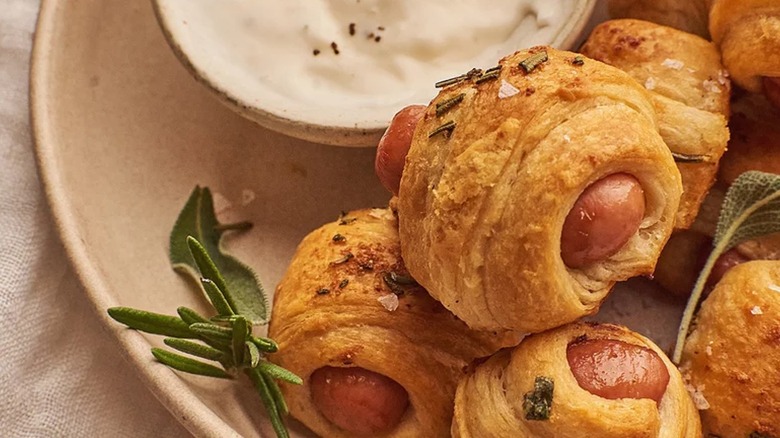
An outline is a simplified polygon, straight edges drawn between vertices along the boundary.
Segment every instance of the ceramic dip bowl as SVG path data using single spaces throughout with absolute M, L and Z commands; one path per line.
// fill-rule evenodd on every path
M 420 1 L 346 0 L 154 0 L 156 14 L 167 40 L 180 60 L 194 76 L 237 112 L 263 126 L 290 136 L 323 144 L 345 146 L 375 146 L 394 114 L 408 104 L 427 104 L 437 93 L 434 82 L 477 68 L 486 69 L 495 65 L 498 59 L 519 49 L 545 44 L 567 49 L 575 43 L 593 10 L 596 0 L 496 0 L 488 3 L 478 0 Z

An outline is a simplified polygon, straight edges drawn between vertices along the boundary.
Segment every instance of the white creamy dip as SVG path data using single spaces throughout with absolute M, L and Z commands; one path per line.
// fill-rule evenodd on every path
M 520 49 L 553 42 L 576 2 L 569 0 L 448 0 L 444 1 L 370 0 L 165 0 L 169 8 L 178 7 L 183 24 L 191 29 L 189 43 L 210 49 L 210 67 L 220 67 L 235 95 L 252 96 L 247 102 L 251 105 L 269 103 L 312 116 L 327 112 L 328 118 L 348 125 L 358 107 L 369 124 L 385 124 L 397 110 L 410 103 L 428 103 L 437 92 L 433 85 L 436 81 L 464 73 L 473 67 L 486 68 L 494 66 L 499 58 Z

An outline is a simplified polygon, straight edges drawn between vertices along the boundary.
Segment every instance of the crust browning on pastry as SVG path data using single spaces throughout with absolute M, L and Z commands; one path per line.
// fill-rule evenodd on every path
M 681 191 L 680 177 L 670 153 L 657 131 L 653 106 L 647 91 L 621 70 L 573 53 L 538 47 L 503 58 L 499 75 L 489 81 L 467 80 L 445 88 L 431 104 L 415 132 L 401 182 L 398 207 L 402 251 L 410 272 L 432 295 L 474 328 L 501 328 L 534 332 L 567 323 L 595 311 L 616 281 L 653 271 L 656 259 L 671 230 Z M 637 177 L 646 195 L 646 216 L 640 230 L 616 255 L 581 270 L 569 270 L 560 258 L 561 224 L 582 191 L 600 178 L 620 171 Z M 548 58 L 529 73 L 518 64 L 544 52 Z M 436 105 L 463 94 L 462 103 L 437 116 Z M 453 131 L 434 133 L 449 121 L 455 124 Z
M 762 89 L 761 79 L 765 76 L 780 77 L 780 4 L 775 0 L 714 0 L 709 15 L 709 29 L 713 40 L 719 47 L 723 57 L 723 62 L 736 83 L 743 88 L 754 93 L 760 93 Z
M 646 338 L 625 328 L 609 324 L 591 324 L 577 323 L 530 336 L 513 350 L 504 350 L 479 366 L 459 384 L 456 396 L 452 433 L 456 438 L 501 437 L 516 437 L 531 438 L 544 437 L 567 438 L 596 437 L 652 437 L 697 438 L 701 436 L 701 428 L 696 410 L 685 388 L 679 372 L 659 348 Z M 668 386 L 659 405 L 649 399 L 606 399 L 592 394 L 581 387 L 572 373 L 567 358 L 568 344 L 584 339 L 602 339 L 617 340 L 651 349 L 662 359 L 670 375 Z M 532 391 L 538 376 L 553 380 L 554 387 L 549 420 L 528 419 L 523 406 L 525 395 Z
M 696 263 L 696 259 L 701 259 L 701 251 L 712 248 L 705 241 L 714 235 L 721 206 L 727 189 L 738 176 L 749 170 L 757 170 L 780 175 L 780 111 L 768 102 L 764 95 L 737 90 L 732 99 L 731 105 L 732 113 L 729 121 L 730 137 L 728 148 L 720 161 L 716 183 L 702 203 L 699 213 L 689 232 L 681 231 L 672 237 L 659 258 L 654 277 L 663 287 L 681 296 L 687 296 L 698 274 L 701 263 Z M 780 260 L 780 233 L 775 233 L 739 244 L 737 248 L 740 254 L 749 259 L 760 260 Z
M 676 228 L 687 228 L 691 225 L 706 194 L 715 181 L 718 163 L 726 149 L 730 135 L 726 123 L 729 111 L 730 83 L 715 45 L 697 36 L 675 29 L 640 20 L 624 19 L 604 22 L 596 27 L 582 48 L 583 54 L 624 70 L 651 92 L 661 135 L 670 150 L 680 155 L 701 158 L 688 162 L 682 159 L 678 164 L 683 183 L 683 193 L 676 221 Z
M 700 411 L 704 432 L 723 437 L 746 437 L 755 432 L 768 436 L 780 436 L 780 375 L 777 368 L 780 358 L 780 261 L 753 261 L 732 268 L 723 278 L 702 305 L 697 317 L 696 326 L 686 341 L 681 369 L 691 388 L 699 399 Z
M 505 346 L 515 345 L 520 338 L 510 333 L 479 332 L 472 330 L 429 296 L 424 289 L 410 279 L 400 255 L 396 218 L 390 209 L 370 209 L 351 212 L 309 234 L 300 244 L 285 275 L 277 287 L 269 333 L 281 347 L 270 359 L 302 377 L 305 385 L 282 385 L 292 415 L 321 436 L 338 437 L 347 435 L 327 421 L 313 405 L 307 382 L 311 373 L 323 366 L 343 367 L 356 366 L 390 377 L 404 387 L 409 395 L 410 407 L 401 423 L 388 437 L 448 436 L 457 379 L 463 375 L 465 367 L 475 358 L 486 356 Z M 397 308 L 392 308 L 397 296 Z
M 780 110 L 771 105 L 764 95 L 743 92 L 735 95 L 732 101 L 732 113 L 729 123 L 731 134 L 729 149 L 723 157 L 718 174 L 718 181 L 721 186 L 726 187 L 732 183 L 739 175 L 749 170 L 758 170 L 771 173 L 780 174 Z
M 708 21 L 709 5 L 713 0 L 609 0 L 608 5 L 610 16 L 614 18 L 631 18 L 649 21 L 674 28 L 706 38 L 709 36 Z

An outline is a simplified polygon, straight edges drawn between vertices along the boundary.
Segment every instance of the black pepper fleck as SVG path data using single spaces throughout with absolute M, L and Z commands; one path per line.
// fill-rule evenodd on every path
M 349 26 L 349 32 L 350 36 L 354 36 L 356 32 L 356 27 L 355 23 L 350 23 Z
M 330 290 L 326 288 L 321 288 L 316 291 L 317 296 L 318 295 L 326 295 L 330 293 Z
M 316 56 L 320 54 L 321 53 L 319 49 L 314 49 L 313 51 L 313 55 Z
M 340 51 L 339 52 L 338 46 L 336 42 L 331 42 L 331 44 L 330 45 L 334 53 L 334 54 L 339 55 Z
M 344 279 L 338 284 L 339 289 L 344 289 L 349 283 L 349 279 Z
M 346 238 L 342 235 L 339 232 L 332 237 L 332 241 L 335 242 L 339 243 L 347 241 L 346 240 Z

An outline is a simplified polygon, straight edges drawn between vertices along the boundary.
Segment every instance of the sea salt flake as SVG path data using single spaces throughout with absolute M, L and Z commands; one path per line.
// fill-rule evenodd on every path
M 773 284 L 771 284 L 767 287 L 771 290 L 780 293 L 780 286 Z
M 695 406 L 699 410 L 705 410 L 709 409 L 710 405 L 709 403 L 703 395 L 704 385 L 697 385 L 695 388 L 692 384 L 688 383 L 685 386 L 691 396 Z
M 707 356 L 711 356 L 712 354 L 712 347 L 708 345 L 705 349 L 705 352 Z
M 717 82 L 713 80 L 704 80 L 702 84 L 704 89 L 707 91 L 714 93 L 721 93 L 721 90 Z
M 246 206 L 248 205 L 256 199 L 256 195 L 255 192 L 249 189 L 244 189 L 243 191 L 242 189 L 241 200 L 241 204 L 242 206 Z
M 390 312 L 394 311 L 398 308 L 399 302 L 398 297 L 395 293 L 390 293 L 380 297 L 377 299 L 384 308 Z
M 374 208 L 369 212 L 369 216 L 376 219 L 385 220 L 390 220 L 395 218 L 392 212 L 389 208 Z
M 571 142 L 571 138 L 568 134 L 564 134 L 563 136 L 563 140 L 567 143 L 569 143 Z
M 654 90 L 656 85 L 656 82 L 654 78 L 652 77 L 648 77 L 644 85 L 647 90 Z
M 763 313 L 762 309 L 758 306 L 754 306 L 750 311 L 751 314 L 755 315 L 759 315 L 763 314 Z
M 674 59 L 668 58 L 666 58 L 662 63 L 662 65 L 668 68 L 676 70 L 680 70 L 684 67 L 684 63 L 682 61 Z
M 722 70 L 719 70 L 717 81 L 722 85 L 726 85 L 729 79 L 729 74 L 726 70 L 720 69 Z
M 511 97 L 518 94 L 521 91 L 502 78 L 500 87 L 498 93 L 498 97 L 501 99 Z

